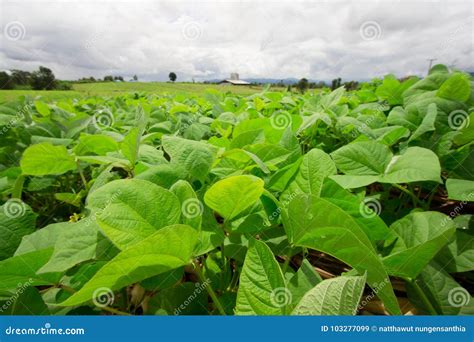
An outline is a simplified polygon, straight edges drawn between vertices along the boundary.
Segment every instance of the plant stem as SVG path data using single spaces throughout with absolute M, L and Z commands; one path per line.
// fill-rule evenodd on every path
M 291 260 L 291 259 L 293 252 L 293 247 L 290 247 L 289 253 L 288 254 L 283 265 L 282 269 L 282 273 L 285 273 L 288 267 Z
M 103 310 L 117 315 L 127 316 L 131 316 L 131 314 L 129 313 L 124 312 L 114 308 L 106 306 L 102 307 L 99 307 Z
M 21 199 L 22 192 L 25 179 L 25 177 L 24 175 L 20 175 L 16 180 L 12 191 L 12 198 Z
M 82 171 L 78 160 L 76 160 L 76 163 L 78 171 L 80 175 L 82 181 L 86 190 L 87 190 L 87 182 L 84 175 Z
M 421 207 L 421 204 L 418 198 L 409 190 L 397 184 L 392 184 L 394 187 L 407 194 L 411 197 L 415 205 L 420 205 Z
M 438 315 L 437 311 L 436 310 L 428 299 L 423 291 L 415 280 L 408 278 L 404 278 L 404 280 L 410 284 L 413 288 L 417 295 L 423 303 L 427 310 L 430 315 Z
M 201 267 L 196 263 L 194 264 L 196 272 L 201 282 L 206 284 L 205 288 L 213 301 L 213 302 L 220 314 L 225 316 L 226 315 L 225 311 L 216 294 L 210 284 L 205 280 L 201 270 Z

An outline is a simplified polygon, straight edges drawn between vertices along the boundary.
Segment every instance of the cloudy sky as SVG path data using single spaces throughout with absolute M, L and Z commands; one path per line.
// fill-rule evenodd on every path
M 307 78 L 319 80 L 329 80 L 336 77 L 346 79 L 365 79 L 390 73 L 402 76 L 411 74 L 424 75 L 428 66 L 427 58 L 464 70 L 474 71 L 474 6 L 472 1 L 425 1 L 411 0 L 371 1 L 245 1 L 123 1 L 119 0 L 45 1 L 0 0 L 0 70 L 13 69 L 33 70 L 42 65 L 51 68 L 60 79 L 75 79 L 86 76 L 102 77 L 107 74 L 131 77 L 136 73 L 141 80 L 166 80 L 170 71 L 176 72 L 179 80 L 199 80 L 225 78 L 231 72 L 239 72 L 242 78 Z

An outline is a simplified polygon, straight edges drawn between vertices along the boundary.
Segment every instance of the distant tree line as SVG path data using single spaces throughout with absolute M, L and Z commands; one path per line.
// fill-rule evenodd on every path
M 10 70 L 10 74 L 4 71 L 0 71 L 0 89 L 22 89 L 45 90 L 68 90 L 72 88 L 70 82 L 57 80 L 52 70 L 46 67 L 40 66 L 38 70 L 32 72 L 16 69 Z
M 16 69 L 9 70 L 9 72 L 4 71 L 0 71 L 0 90 L 5 89 L 18 89 L 49 90 L 68 90 L 72 89 L 72 83 L 79 83 L 110 82 L 125 82 L 124 77 L 119 75 L 114 76 L 110 75 L 104 76 L 103 80 L 99 78 L 89 77 L 83 77 L 76 81 L 63 81 L 57 79 L 51 69 L 43 66 L 40 66 L 38 70 L 32 72 Z M 134 75 L 130 81 L 138 81 L 138 76 Z

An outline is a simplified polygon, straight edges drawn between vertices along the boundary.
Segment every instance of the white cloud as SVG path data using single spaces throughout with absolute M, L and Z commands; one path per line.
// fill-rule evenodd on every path
M 41 65 L 49 66 L 60 78 L 71 79 L 87 76 L 102 77 L 107 74 L 134 75 L 146 80 L 165 80 L 170 71 L 176 71 L 180 80 L 219 78 L 227 77 L 230 72 L 239 72 L 242 78 L 267 77 L 275 78 L 302 77 L 328 80 L 338 76 L 347 79 L 365 79 L 389 73 L 400 75 L 425 74 L 429 58 L 466 70 L 473 70 L 473 36 L 474 14 L 471 2 L 435 1 L 368 1 L 355 3 L 347 1 L 258 1 L 193 1 L 17 1 L 1 0 L 0 69 L 34 69 Z M 20 40 L 7 30 L 10 23 L 20 23 Z M 361 25 L 371 21 L 374 36 L 361 34 Z

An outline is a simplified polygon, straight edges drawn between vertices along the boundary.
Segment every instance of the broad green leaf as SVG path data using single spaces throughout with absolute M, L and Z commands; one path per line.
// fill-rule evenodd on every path
M 457 228 L 453 238 L 445 247 L 443 247 L 436 257 L 436 262 L 446 271 L 450 273 L 465 272 L 474 270 L 474 215 L 462 215 L 457 217 L 453 220 L 457 227 Z
M 291 293 L 286 287 L 285 281 L 281 269 L 269 247 L 263 242 L 256 240 L 252 240 L 246 256 L 240 277 L 236 308 L 236 315 L 279 315 L 286 314 L 286 306 L 291 303 Z
M 219 181 L 212 185 L 207 191 L 204 197 L 204 200 L 207 206 L 219 213 L 224 219 L 228 221 L 234 218 L 246 209 L 253 205 L 259 199 L 263 192 L 264 188 L 264 181 L 257 177 L 248 175 L 243 175 L 239 176 L 232 176 Z
M 84 261 L 92 259 L 96 256 L 98 237 L 99 232 L 96 223 L 91 220 L 90 217 L 73 224 L 64 225 L 63 229 L 60 233 L 60 235 L 55 244 L 53 254 L 51 258 L 37 273 L 63 272 L 76 265 Z
M 467 75 L 460 73 L 454 73 L 443 83 L 437 92 L 436 96 L 451 100 L 463 102 L 468 100 L 471 93 L 471 87 L 470 89 L 469 79 Z
M 96 134 L 98 135 L 81 135 L 79 142 L 75 148 L 74 147 L 74 152 L 78 155 L 86 155 L 92 153 L 98 155 L 105 155 L 109 152 L 114 152 L 118 150 L 119 145 L 111 136 Z
M 196 228 L 194 229 L 200 230 L 204 208 L 203 203 L 198 198 L 191 185 L 187 182 L 183 180 L 178 180 L 170 189 L 171 192 L 174 193 L 179 200 L 181 205 L 182 223 L 190 226 Z
M 316 272 L 314 267 L 310 263 L 307 259 L 303 259 L 303 261 L 300 267 L 296 273 L 292 277 L 288 283 L 288 289 L 292 295 L 292 307 L 296 306 L 307 292 L 313 288 L 318 284 L 323 281 L 320 275 Z
M 165 188 L 169 188 L 175 183 L 181 179 L 185 179 L 187 174 L 186 170 L 182 167 L 178 165 L 164 164 L 153 166 L 141 173 L 136 176 L 135 179 L 140 179 L 148 181 Z
M 430 304 L 439 315 L 457 315 L 463 307 L 467 307 L 469 303 L 470 297 L 469 292 L 453 279 L 441 266 L 434 262 L 430 262 L 422 271 L 417 278 L 417 283 L 423 293 L 427 298 Z M 425 303 L 420 299 L 419 294 L 410 283 L 406 283 L 409 300 L 416 306 L 419 314 L 431 314 Z
M 384 258 L 383 261 L 388 273 L 395 276 L 406 277 L 414 279 L 421 271 L 440 250 L 445 245 L 449 242 L 455 231 L 455 226 L 452 220 L 447 216 L 438 212 L 414 212 L 397 221 L 391 225 L 391 229 L 401 238 L 405 248 L 397 251 Z
M 132 167 L 134 167 L 138 157 L 139 147 L 140 146 L 141 134 L 139 127 L 135 127 L 130 130 L 121 143 L 120 146 L 122 154 L 129 160 Z
M 342 276 L 331 279 L 324 280 L 309 291 L 304 296 L 292 312 L 292 315 L 355 315 L 365 286 L 366 276 Z
M 451 199 L 461 201 L 474 201 L 474 181 L 455 179 L 449 178 L 446 182 L 446 186 L 448 193 L 448 198 Z
M 300 195 L 291 201 L 287 210 L 282 212 L 284 225 L 290 242 L 297 246 L 315 249 L 333 256 L 348 264 L 361 273 L 367 272 L 367 281 L 370 286 L 378 291 L 378 295 L 384 303 L 388 311 L 394 314 L 401 314 L 389 280 L 381 260 L 374 249 L 369 239 L 355 219 L 339 207 L 324 199 L 313 196 L 306 196 Z M 380 287 L 380 283 L 385 285 Z
M 383 174 L 393 155 L 389 148 L 385 145 L 375 142 L 369 141 L 367 142 L 359 142 L 350 144 L 342 147 L 331 154 L 339 170 L 349 175 L 379 175 Z
M 50 258 L 53 252 L 53 248 L 48 248 L 19 255 L 0 261 L 0 293 L 9 292 L 15 292 L 18 287 L 25 284 L 33 286 L 50 285 L 56 284 L 59 280 L 61 276 L 61 273 L 35 274 Z
M 40 250 L 52 248 L 56 243 L 63 230 L 66 229 L 69 224 L 68 222 L 62 222 L 58 223 L 54 223 L 40 229 L 29 235 L 24 236 L 14 255 L 16 256 Z
M 172 163 L 182 166 L 191 177 L 200 180 L 204 180 L 208 174 L 214 161 L 214 153 L 211 146 L 204 143 L 170 136 L 163 136 L 162 142 L 164 150 L 171 158 Z
M 11 257 L 20 244 L 23 237 L 32 233 L 35 231 L 36 216 L 33 212 L 30 207 L 18 199 L 11 199 L 1 206 L 0 207 L 0 242 L 2 247 L 0 250 L 0 260 L 1 260 Z
M 46 142 L 29 146 L 24 152 L 20 164 L 23 174 L 28 175 L 40 176 L 49 175 L 59 175 L 75 169 L 77 168 L 74 157 L 68 154 L 66 147 L 62 146 L 56 146 Z
M 91 208 L 99 226 L 108 238 L 120 249 L 126 248 L 142 240 L 163 227 L 178 223 L 181 215 L 181 207 L 178 199 L 173 193 L 150 182 L 137 179 L 130 179 L 126 180 L 117 180 L 109 183 L 99 188 L 88 197 L 88 207 Z
M 117 290 L 123 287 L 156 275 L 181 267 L 189 263 L 197 240 L 197 234 L 196 230 L 188 226 L 182 225 L 172 225 L 159 230 L 145 239 L 124 250 L 99 270 L 81 289 L 59 305 L 62 306 L 72 306 L 81 304 L 94 298 L 95 291 L 100 288 L 106 288 L 112 290 Z
M 51 112 L 51 111 L 48 105 L 45 103 L 41 101 L 34 101 L 35 107 L 38 113 L 42 115 L 44 117 L 50 116 Z
M 2 314 L 11 315 L 20 315 L 24 316 L 35 315 L 49 315 L 51 314 L 48 308 L 44 302 L 42 297 L 38 290 L 34 287 L 28 284 L 24 284 L 20 287 L 17 290 L 16 296 L 11 299 L 15 298 L 14 302 L 8 306 L 6 310 L 1 312 Z
M 424 117 L 421 123 L 413 133 L 409 139 L 408 142 L 413 141 L 420 137 L 425 133 L 427 132 L 434 131 L 435 129 L 435 124 L 437 116 L 437 108 L 435 103 L 433 103 L 428 106 L 426 115 Z
M 386 168 L 384 175 L 380 178 L 380 182 L 385 183 L 406 183 L 422 181 L 431 181 L 441 183 L 440 179 L 441 169 L 439 160 L 436 154 L 430 150 L 418 147 L 409 147 L 403 154 L 394 157 Z
M 345 188 L 352 188 L 365 186 L 374 182 L 389 183 L 406 183 L 422 181 L 429 181 L 440 182 L 441 169 L 439 160 L 436 154 L 430 150 L 418 147 L 409 147 L 401 155 L 393 156 L 388 147 L 380 143 L 372 141 L 358 142 L 347 145 L 335 151 L 332 154 L 337 166 L 346 175 L 334 175 L 329 177 Z
M 298 172 L 294 180 L 290 184 L 288 188 L 282 195 L 280 199 L 284 201 L 291 197 L 299 193 L 312 194 L 316 196 L 320 194 L 323 182 L 326 177 L 330 175 L 336 174 L 337 170 L 335 165 L 330 156 L 321 150 L 317 149 L 312 149 L 304 156 Z

